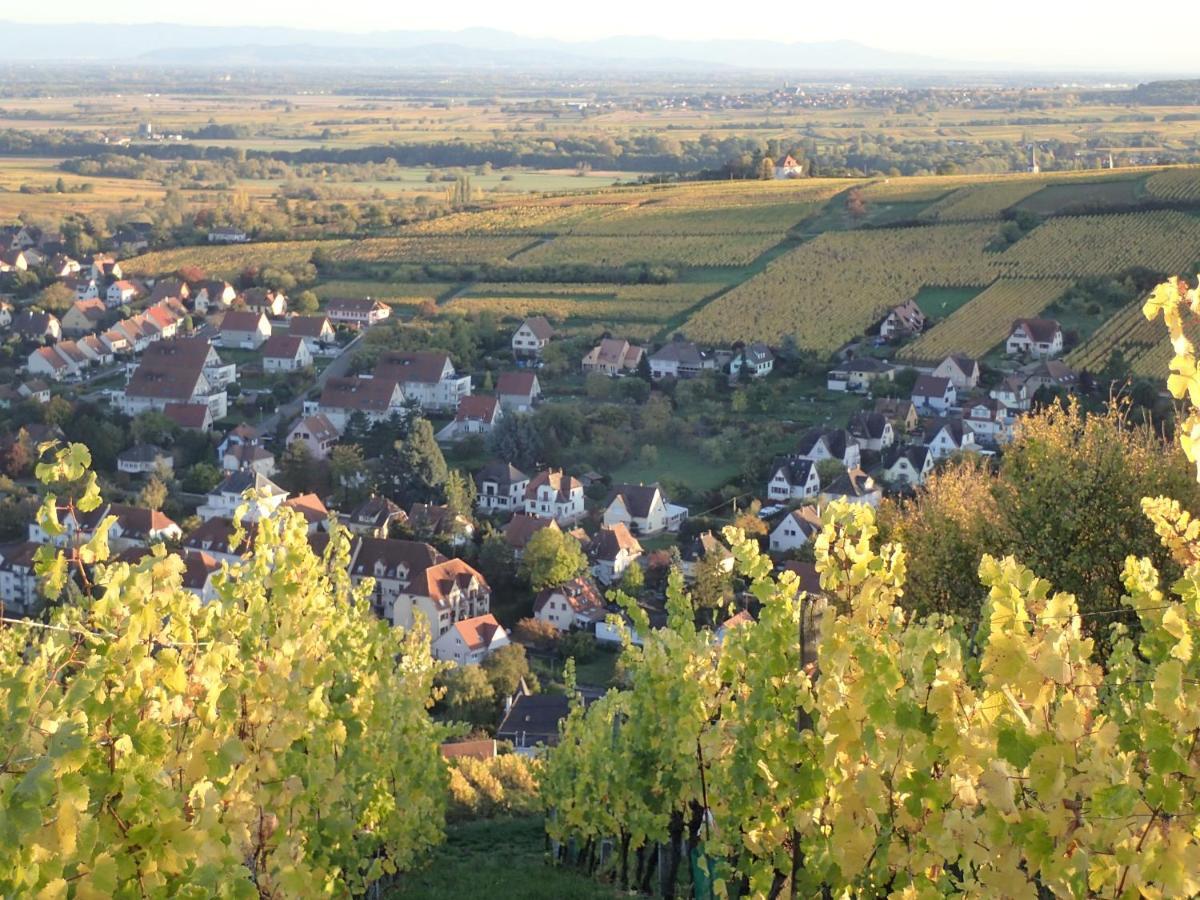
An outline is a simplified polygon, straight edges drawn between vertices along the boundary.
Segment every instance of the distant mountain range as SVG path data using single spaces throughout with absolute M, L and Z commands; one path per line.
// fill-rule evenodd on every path
M 392 31 L 357 34 L 274 27 L 91 24 L 35 25 L 0 21 L 0 62 L 62 61 L 108 63 L 118 59 L 135 63 L 233 67 L 267 65 L 554 69 L 690 69 L 713 67 L 746 69 L 846 71 L 947 71 L 983 68 L 980 64 L 881 50 L 850 41 L 787 43 L 764 40 L 677 40 L 655 37 L 612 37 L 578 42 L 524 37 L 499 30 L 474 28 L 457 31 Z

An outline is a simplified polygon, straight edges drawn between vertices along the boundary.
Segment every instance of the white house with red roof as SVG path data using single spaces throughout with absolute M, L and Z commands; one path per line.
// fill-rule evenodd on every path
M 370 298 L 337 298 L 329 301 L 325 311 L 330 321 L 336 324 L 342 324 L 358 328 L 369 327 L 389 318 L 392 309 L 386 304 Z
M 400 386 L 405 397 L 415 401 L 426 411 L 456 411 L 460 401 L 471 394 L 471 377 L 457 375 L 448 353 L 433 351 L 421 351 L 403 352 L 385 352 L 379 357 L 373 374 L 375 378 L 392 381 Z
M 432 643 L 432 653 L 435 659 L 460 665 L 478 665 L 485 657 L 510 643 L 509 634 L 491 613 L 458 621 Z
M 527 412 L 531 410 L 542 394 L 538 378 L 532 370 L 508 371 L 501 373 L 496 383 L 496 390 L 500 403 L 506 411 Z
M 313 365 L 313 357 L 303 338 L 289 334 L 273 334 L 262 346 L 262 360 L 264 372 L 287 372 L 305 370 Z
M 1063 352 L 1063 331 L 1058 321 L 1051 319 L 1030 318 L 1015 320 L 1006 342 L 1006 354 L 1011 355 L 1025 354 L 1031 357 L 1040 359 L 1056 357 Z
M 535 316 L 527 319 L 517 328 L 512 337 L 512 348 L 515 356 L 519 358 L 539 357 L 555 333 L 553 327 L 544 316 Z
M 435 435 L 438 441 L 449 442 L 458 441 L 473 435 L 485 436 L 491 433 L 503 417 L 503 409 L 498 398 L 493 395 L 468 395 L 460 401 L 454 419 Z

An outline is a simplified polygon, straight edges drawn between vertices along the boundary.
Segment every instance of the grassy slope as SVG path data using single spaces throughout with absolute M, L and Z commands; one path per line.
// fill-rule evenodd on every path
M 620 895 L 615 891 L 568 870 L 551 867 L 546 863 L 543 823 L 541 817 L 474 821 L 449 826 L 445 844 L 435 852 L 429 864 L 423 871 L 406 876 L 400 887 L 384 893 L 385 900 L 460 900 L 473 897 L 520 898 L 524 900 L 610 900 Z

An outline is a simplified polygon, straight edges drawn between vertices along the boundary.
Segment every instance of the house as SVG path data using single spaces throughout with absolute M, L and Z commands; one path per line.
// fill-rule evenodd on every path
M 46 268 L 50 274 L 56 278 L 65 278 L 78 274 L 81 270 L 81 266 L 79 262 L 73 258 L 63 253 L 59 253 L 52 256 L 45 264 Z
M 935 419 L 925 428 L 924 441 L 937 461 L 958 452 L 977 449 L 974 439 L 974 431 L 960 419 Z
M 63 316 L 60 325 L 63 333 L 79 336 L 96 331 L 107 312 L 104 302 L 98 299 L 76 300 Z
M 818 463 L 830 459 L 835 460 L 847 468 L 859 467 L 861 460 L 861 449 L 858 442 L 849 431 L 842 429 L 824 429 L 820 427 L 814 427 L 805 431 L 800 438 L 794 455 Z
M 462 546 L 469 543 L 474 533 L 475 525 L 467 516 L 462 514 L 452 515 L 448 505 L 419 503 L 411 504 L 407 514 L 407 526 L 416 534 L 429 537 L 448 538 L 456 546 Z
M 42 609 L 43 603 L 35 567 L 37 553 L 41 549 L 39 544 L 28 540 L 0 545 L 0 600 L 6 615 L 29 616 L 34 615 Z
M 531 371 L 508 371 L 501 373 L 496 383 L 496 390 L 500 403 L 506 411 L 529 412 L 541 397 L 541 388 L 536 374 Z
M 114 328 L 105 332 L 100 335 L 100 340 L 112 354 L 126 354 L 132 352 L 133 348 L 128 336 L 121 330 Z
M 908 445 L 901 447 L 893 447 L 883 457 L 883 478 L 890 484 L 898 486 L 918 486 L 924 484 L 928 476 L 933 471 L 936 460 L 928 447 L 920 445 Z
M 380 301 L 369 298 L 338 298 L 329 300 L 325 311 L 330 321 L 336 325 L 345 325 L 355 328 L 370 327 L 388 318 L 391 313 L 391 307 Z
M 223 227 L 217 227 L 209 231 L 207 235 L 207 242 L 217 244 L 244 243 L 249 242 L 249 235 L 243 230 L 228 226 Z
M 991 399 L 974 400 L 964 407 L 962 422 L 974 433 L 975 443 L 993 446 L 1001 446 L 1010 442 L 1013 436 L 1016 421 L 1010 410 L 997 400 Z
M 471 376 L 458 376 L 448 354 L 434 351 L 415 351 L 411 352 L 388 352 L 381 355 L 374 370 L 374 377 L 391 381 L 400 385 L 404 396 L 416 402 L 426 411 L 455 411 L 462 399 L 471 394 Z
M 732 573 L 735 565 L 735 559 L 729 548 L 716 537 L 710 529 L 699 534 L 683 546 L 680 553 L 680 569 L 685 579 L 690 582 L 696 578 L 701 562 L 710 559 L 717 559 L 719 568 L 727 573 Z
M 21 397 L 41 404 L 45 404 L 49 402 L 51 395 L 51 389 L 49 384 L 45 380 L 34 378 L 25 381 L 18 385 L 17 392 Z
M 777 179 L 793 179 L 803 177 L 804 173 L 804 164 L 797 161 L 790 155 L 786 155 L 783 159 L 775 164 L 774 171 L 774 177 Z
M 388 498 L 372 494 L 349 513 L 342 517 L 343 522 L 352 533 L 377 538 L 387 538 L 392 536 L 392 532 L 409 521 L 406 512 Z
M 536 756 L 543 748 L 556 746 L 559 742 L 560 726 L 570 713 L 570 702 L 565 694 L 531 694 L 520 691 L 506 703 L 505 714 L 496 732 L 496 739 L 510 742 L 516 753 L 526 756 Z
M 206 280 L 196 283 L 193 287 L 191 297 L 192 306 L 198 313 L 205 314 L 214 310 L 219 311 L 228 309 L 234 302 L 237 296 L 237 291 L 229 282 L 222 280 Z
M 182 531 L 179 525 L 161 512 L 145 508 L 114 503 L 101 506 L 86 516 L 81 529 L 90 537 L 109 516 L 116 520 L 108 531 L 109 546 L 118 552 L 131 546 L 143 546 L 182 539 Z
M 771 531 L 769 535 L 769 550 L 776 553 L 789 552 L 801 548 L 823 529 L 820 516 L 815 507 L 807 505 L 788 512 Z
M 766 344 L 755 342 L 744 347 L 735 354 L 730 364 L 730 374 L 737 376 L 746 375 L 747 377 L 758 378 L 766 377 L 773 369 L 775 356 Z
M 245 521 L 254 522 L 274 512 L 287 499 L 288 493 L 261 473 L 248 469 L 243 469 L 230 474 L 208 494 L 205 500 L 195 511 L 202 520 L 217 518 L 233 519 L 240 506 L 247 505 Z
M 98 299 L 100 295 L 100 286 L 97 278 L 89 275 L 79 275 L 63 279 L 62 283 L 72 290 L 77 300 Z
M 949 378 L 930 375 L 919 375 L 915 383 L 911 396 L 912 403 L 921 411 L 944 413 L 956 404 L 957 396 L 957 391 Z
M 136 297 L 138 292 L 137 287 L 132 281 L 124 280 L 114 281 L 105 291 L 105 303 L 108 308 L 115 308 L 132 302 Z
M 191 294 L 189 285 L 181 279 L 176 277 L 166 277 L 158 280 L 154 283 L 149 299 L 152 304 L 168 300 L 174 300 L 183 301 L 189 299 Z
M 313 365 L 313 358 L 306 343 L 302 338 L 289 334 L 273 334 L 262 346 L 263 372 L 289 372 L 307 369 Z
M 503 416 L 503 410 L 498 397 L 491 395 L 469 395 L 463 397 L 458 406 L 454 419 L 436 434 L 437 441 L 452 442 L 474 435 L 484 436 L 490 434 Z
M 272 327 L 265 313 L 246 310 L 231 310 L 225 313 L 219 328 L 219 335 L 222 346 L 245 349 L 258 349 L 272 336 Z
M 690 378 L 699 375 L 702 371 L 715 368 L 713 360 L 702 353 L 694 342 L 682 341 L 674 341 L 664 346 L 649 357 L 651 376 L 655 381 L 665 378 Z
M 547 528 L 557 531 L 561 531 L 555 519 L 536 516 L 521 512 L 516 512 L 510 518 L 503 528 L 502 535 L 505 542 L 513 552 L 514 559 L 520 559 L 528 543 L 534 535 L 543 529 Z
M 288 334 L 294 337 L 300 338 L 304 341 L 311 355 L 324 355 L 337 352 L 336 343 L 336 333 L 327 316 L 292 316 L 288 322 Z
M 169 300 L 153 305 L 146 309 L 144 316 L 147 325 L 158 332 L 158 338 L 170 338 L 176 336 L 180 328 L 186 309 L 175 300 Z
M 150 474 L 160 470 L 173 471 L 174 461 L 171 453 L 155 445 L 143 443 L 139 443 L 121 452 L 117 457 L 117 469 L 121 472 L 134 475 Z
M 525 491 L 525 512 L 531 515 L 554 519 L 559 524 L 572 524 L 584 515 L 584 491 L 581 483 L 573 477 L 567 476 L 560 470 L 551 469 L 538 473 L 530 479 Z
M 231 446 L 223 454 L 221 458 L 222 471 L 231 472 L 247 470 L 269 477 L 275 473 L 276 467 L 274 454 L 265 448 L 256 444 L 243 443 Z
M 210 405 L 202 402 L 168 402 L 163 407 L 161 411 L 165 417 L 182 429 L 208 432 L 212 429 L 213 417 Z
M 611 525 L 605 524 L 590 541 L 587 549 L 593 575 L 603 584 L 612 584 L 620 580 L 623 574 L 643 553 L 642 548 L 623 521 Z
M 25 369 L 30 375 L 41 376 L 56 382 L 78 376 L 79 369 L 56 351 L 55 346 L 38 347 L 28 355 Z
M 860 468 L 851 468 L 822 489 L 819 499 L 820 505 L 825 505 L 837 499 L 857 504 L 864 504 L 873 507 L 878 507 L 882 499 L 882 492 L 873 479 Z
M 657 484 L 643 485 L 619 484 L 614 486 L 605 502 L 602 521 L 605 526 L 624 524 L 638 534 L 651 535 L 666 531 L 676 532 L 689 512 L 685 507 L 674 505 L 667 500 Z
M 150 244 L 150 239 L 153 235 L 153 224 L 146 222 L 131 222 L 120 225 L 114 232 L 111 241 L 113 248 L 124 255 L 133 255 L 148 249 Z
M 573 629 L 588 629 L 604 619 L 607 613 L 605 602 L 596 585 L 589 577 L 579 577 L 563 585 L 543 589 L 535 598 L 533 606 L 533 618 L 554 626 L 560 633 Z
M 24 250 L 0 250 L 0 273 L 4 273 L 18 271 L 27 271 L 30 267 L 30 256 L 32 255 Z
M 299 440 L 306 445 L 310 454 L 314 459 L 321 460 L 328 458 L 339 437 L 339 431 L 324 413 L 315 413 L 298 419 L 289 432 L 286 442 L 288 447 Z
M 435 659 L 460 665 L 478 665 L 486 656 L 510 643 L 508 633 L 492 614 L 488 614 L 460 620 L 432 643 L 432 654 Z
M 1031 407 L 1031 397 L 1025 378 L 1017 373 L 1008 376 L 996 387 L 989 391 L 989 397 L 997 401 L 1009 410 L 1028 411 Z
M 962 354 L 952 354 L 941 361 L 931 374 L 936 377 L 948 378 L 958 392 L 964 392 L 974 389 L 978 384 L 980 377 L 980 369 L 977 361 L 970 357 Z
M 135 416 L 147 410 L 163 410 L 168 403 L 193 403 L 208 405 L 213 420 L 224 418 L 227 412 L 227 395 L 223 387 L 218 387 L 209 379 L 219 380 L 220 373 L 226 371 L 214 349 L 205 338 L 179 338 L 155 343 L 144 354 L 119 399 L 119 405 L 125 414 Z
M 515 357 L 520 358 L 540 357 L 554 334 L 554 330 L 547 319 L 541 316 L 527 318 L 514 332 L 511 340 L 512 348 Z
M 859 393 L 871 392 L 874 381 L 881 379 L 894 382 L 895 368 L 885 362 L 869 357 L 848 360 L 827 372 L 827 389 L 831 391 Z
M 493 459 L 475 474 L 477 490 L 476 506 L 479 511 L 484 513 L 516 511 L 523 508 L 525 495 L 529 480 L 528 476 L 509 463 Z
M 641 347 L 633 346 L 626 340 L 621 339 L 605 338 L 583 357 L 581 366 L 584 374 L 597 373 L 613 376 L 636 371 L 644 355 L 644 351 Z
M 821 487 L 816 464 L 813 460 L 797 456 L 779 457 L 773 462 L 767 488 L 767 495 L 770 500 L 778 502 L 786 502 L 792 500 L 801 500 L 817 496 Z
M 94 335 L 87 335 L 76 342 L 78 347 L 83 354 L 87 356 L 91 363 L 97 365 L 106 365 L 112 362 L 114 357 L 109 347 L 99 338 Z
M 849 432 L 862 449 L 869 450 L 875 452 L 881 452 L 892 446 L 895 441 L 894 429 L 887 416 L 876 412 L 860 412 L 851 417 L 848 427 Z
M 411 629 L 420 614 L 428 625 L 433 641 L 444 634 L 458 621 L 490 613 L 491 589 L 481 574 L 461 559 L 448 559 L 428 544 L 414 541 L 365 537 L 356 537 L 351 551 L 350 576 L 356 584 L 369 578 L 374 580 L 373 608 L 383 618 L 400 627 Z
M 107 253 L 96 253 L 92 255 L 88 270 L 90 275 L 100 281 L 122 279 L 123 275 L 122 267 L 112 255 Z
M 1078 374 L 1060 361 L 1055 359 L 1044 359 L 1023 368 L 1022 373 L 1026 380 L 1026 393 L 1031 397 L 1043 388 L 1050 390 L 1069 390 L 1075 387 L 1078 382 Z
M 892 341 L 920 334 L 924 329 L 926 322 L 926 317 L 921 309 L 913 300 L 909 299 L 903 303 L 891 308 L 880 324 L 878 333 L 883 340 Z
M 347 378 L 333 377 L 327 379 L 316 407 L 309 410 L 309 404 L 305 405 L 306 414 L 321 413 L 340 433 L 344 431 L 349 420 L 355 413 L 362 413 L 370 423 L 384 421 L 394 415 L 405 415 L 404 395 L 397 383 L 386 379 L 359 376 Z
M 282 504 L 281 508 L 290 510 L 298 514 L 305 520 L 309 534 L 314 534 L 320 530 L 327 531 L 331 515 L 330 511 L 316 493 L 307 493 L 290 498 Z
M 243 555 L 252 549 L 256 533 L 253 528 L 243 529 L 240 542 L 235 543 L 234 538 L 236 529 L 232 520 L 224 517 L 214 517 L 204 522 L 190 533 L 183 541 L 185 551 L 200 552 L 210 555 L 218 561 L 234 564 L 240 561 Z
M 1007 355 L 1025 354 L 1038 359 L 1056 357 L 1063 352 L 1063 331 L 1058 321 L 1051 319 L 1030 318 L 1015 320 L 1005 345 Z
M 11 330 L 22 339 L 37 342 L 56 342 L 63 336 L 59 319 L 51 313 L 30 309 L 23 309 L 12 317 Z
M 0 300 L 0 327 L 7 327 L 11 325 L 13 317 L 14 308 L 12 304 L 5 300 Z
M 214 578 L 221 570 L 221 563 L 212 555 L 202 551 L 184 550 L 179 554 L 184 564 L 184 570 L 181 575 L 181 587 L 193 594 L 203 603 L 208 603 L 215 599 L 217 594 Z
M 217 447 L 218 460 L 236 446 L 245 445 L 257 445 L 260 441 L 260 434 L 255 427 L 245 422 L 241 422 L 226 433 Z
M 139 315 L 132 318 L 123 320 L 115 325 L 113 330 L 123 335 L 126 339 L 129 350 L 136 354 L 144 351 L 158 336 L 156 331 L 147 324 L 144 316 Z
M 242 297 L 245 309 L 250 312 L 259 313 L 273 319 L 279 319 L 286 315 L 287 309 L 287 298 L 284 292 L 262 287 L 257 287 L 244 290 Z

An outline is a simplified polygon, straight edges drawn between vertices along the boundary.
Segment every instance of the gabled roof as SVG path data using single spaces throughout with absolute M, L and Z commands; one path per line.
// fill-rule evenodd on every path
M 308 523 L 313 524 L 325 522 L 329 517 L 329 510 L 318 495 L 314 493 L 307 493 L 291 498 L 284 502 L 283 506 L 296 511 L 302 515 Z
M 292 433 L 298 429 L 303 429 L 315 440 L 319 442 L 336 441 L 340 435 L 334 425 L 324 413 L 318 413 L 299 419 L 292 427 Z
M 364 537 L 357 540 L 359 545 L 352 564 L 352 574 L 359 577 L 373 576 L 378 562 L 387 577 L 407 579 L 404 589 L 407 593 L 430 598 L 439 606 L 444 606 L 455 588 L 464 588 L 474 582 L 487 591 L 488 585 L 482 575 L 461 559 L 447 559 L 429 545 L 421 542 L 381 538 Z
M 506 543 L 515 551 L 523 550 L 533 535 L 546 527 L 556 531 L 560 530 L 555 519 L 549 518 L 544 518 L 519 512 L 511 517 L 504 527 L 503 536 Z
M 961 446 L 965 435 L 969 434 L 961 419 L 939 418 L 931 421 L 924 430 L 924 439 L 927 444 L 932 442 L 942 431 L 946 432 L 956 446 Z
M 525 397 L 531 397 L 537 383 L 536 374 L 530 371 L 507 371 L 500 374 L 496 383 L 496 393 L 500 395 L 511 395 Z
M 610 338 L 600 340 L 599 344 L 585 355 L 583 362 L 587 365 L 633 368 L 637 366 L 645 352 L 642 348 L 631 345 L 627 340 Z
M 807 484 L 816 465 L 812 460 L 798 456 L 778 457 L 772 464 L 772 478 L 781 471 L 790 486 L 803 486 Z
M 539 489 L 544 486 L 550 486 L 556 493 L 556 502 L 568 502 L 576 490 L 582 490 L 582 485 L 577 479 L 571 476 L 567 476 L 560 470 L 550 469 L 538 473 L 531 478 L 525 492 L 525 498 L 530 499 L 536 498 Z
M 177 524 L 163 513 L 146 508 L 115 503 L 100 507 L 81 518 L 81 524 L 88 530 L 98 527 L 106 516 L 115 516 L 124 536 L 147 540 L 165 531 L 178 528 Z
M 380 377 L 368 378 L 361 377 L 345 378 L 334 377 L 327 379 L 319 403 L 324 408 L 361 410 L 365 412 L 385 412 L 390 408 L 396 388 L 396 381 Z
M 935 376 L 922 373 L 916 380 L 912 392 L 913 397 L 944 397 L 951 386 L 951 382 L 949 378 Z
M 125 462 L 154 463 L 163 458 L 170 457 L 171 454 L 156 445 L 144 443 L 138 443 L 118 454 L 118 460 Z
M 499 399 L 493 395 L 474 394 L 463 397 L 460 401 L 457 409 L 455 418 L 457 422 L 474 421 L 480 421 L 490 423 L 495 422 L 500 409 Z
M 958 353 L 951 354 L 944 359 L 943 363 L 948 362 L 952 363 L 963 375 L 969 377 L 978 370 L 978 362 L 973 358 L 965 354 Z
M 211 419 L 211 411 L 206 403 L 195 403 L 167 402 L 162 411 L 166 417 L 182 428 L 189 429 L 204 429 Z
M 695 342 L 683 341 L 674 341 L 665 345 L 650 357 L 651 362 L 674 362 L 683 365 L 700 367 L 703 363 L 704 357 Z
M 1058 320 L 1037 318 L 1015 319 L 1010 334 L 1022 328 L 1034 342 L 1043 343 L 1052 343 L 1056 335 L 1062 331 Z
M 823 527 L 820 516 L 816 508 L 810 505 L 806 505 L 793 510 L 788 511 L 776 526 L 774 531 L 789 523 L 793 525 L 804 535 L 809 538 L 821 531 Z
M 291 360 L 295 360 L 304 345 L 304 341 L 301 337 L 290 334 L 273 334 L 263 344 L 261 350 L 263 358 L 275 358 Z
M 749 362 L 755 364 L 768 362 L 774 360 L 774 354 L 766 344 L 761 342 L 753 342 L 745 347 L 742 352 L 745 359 Z
M 497 730 L 497 737 L 521 742 L 527 745 L 542 743 L 549 745 L 557 745 L 559 722 L 566 718 L 570 710 L 569 698 L 560 694 L 522 694 L 517 695 Z
M 832 458 L 843 459 L 848 448 L 857 444 L 854 438 L 847 429 L 824 429 L 818 426 L 806 430 L 801 436 L 797 445 L 797 454 L 801 456 L 809 456 L 813 454 L 818 444 L 823 443 Z
M 288 322 L 288 334 L 297 337 L 304 337 L 316 339 L 321 338 L 325 332 L 333 331 L 332 326 L 327 316 L 321 315 L 314 316 L 293 316 Z
M 328 302 L 327 307 L 328 312 L 347 313 L 365 313 L 390 308 L 380 301 L 369 298 L 333 298 Z
M 534 336 L 540 340 L 548 340 L 554 335 L 554 329 L 546 318 L 542 316 L 534 316 L 526 319 L 523 323 L 523 327 L 527 328 Z
M 564 600 L 576 615 L 583 615 L 594 620 L 602 619 L 606 613 L 606 605 L 598 588 L 590 578 L 580 576 L 565 584 L 555 587 L 548 587 L 539 592 L 534 600 L 533 611 L 536 616 L 552 598 Z
M 238 332 L 251 332 L 259 330 L 260 323 L 266 322 L 265 313 L 248 310 L 231 310 L 226 312 L 220 324 L 221 333 Z
M 656 497 L 665 504 L 666 500 L 657 484 L 645 485 L 619 484 L 613 486 L 604 504 L 607 509 L 619 496 L 622 500 L 623 504 L 631 516 L 637 518 L 645 518 L 650 512 Z
M 379 527 L 393 520 L 404 521 L 409 517 L 401 508 L 388 498 L 377 495 L 372 495 L 363 501 L 349 514 L 348 519 L 352 524 L 364 525 Z
M 243 541 L 235 546 L 231 544 L 235 528 L 231 518 L 215 517 L 206 521 L 184 538 L 184 546 L 190 549 L 237 555 L 247 552 L 252 546 L 254 540 L 255 528 L 244 529 Z
M 833 368 L 830 372 L 862 373 L 866 374 L 890 372 L 894 366 L 872 357 L 862 357 L 847 361 Z
M 261 473 L 252 470 L 244 469 L 229 474 L 210 494 L 215 495 L 235 495 L 240 497 L 248 490 L 252 489 L 257 492 L 264 491 L 273 496 L 286 495 L 286 491 Z
M 855 468 L 847 471 L 834 480 L 830 485 L 823 489 L 822 494 L 829 496 L 852 497 L 861 497 L 879 490 L 873 480 L 866 472 L 859 468 Z
M 905 458 L 916 472 L 922 472 L 931 453 L 927 446 L 921 445 L 908 445 L 906 446 L 894 446 L 885 452 L 883 459 L 883 467 L 890 470 L 901 458 Z
M 849 431 L 854 437 L 875 440 L 881 439 L 890 423 L 886 415 L 876 412 L 860 412 L 851 417 L 849 424 Z
M 56 372 L 60 370 L 69 367 L 67 361 L 58 353 L 54 347 L 42 347 L 35 350 L 31 355 L 39 358 Z
M 395 351 L 382 354 L 378 360 L 375 369 L 375 378 L 392 379 L 401 383 L 418 383 L 435 384 L 441 381 L 443 373 L 450 364 L 449 355 L 443 352 L 427 351 L 400 352 Z

